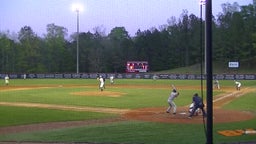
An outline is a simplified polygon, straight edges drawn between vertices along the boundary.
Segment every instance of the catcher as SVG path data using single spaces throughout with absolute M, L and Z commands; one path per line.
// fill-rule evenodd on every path
M 194 107 L 194 103 L 191 103 L 189 107 L 189 108 L 188 112 L 191 113 L 192 113 Z M 194 113 L 195 116 L 199 115 L 201 112 L 199 108 L 197 108 Z
M 192 111 L 188 117 L 189 118 L 191 119 L 194 114 L 195 113 L 197 109 L 201 109 L 202 112 L 204 117 L 206 117 L 207 116 L 205 110 L 204 109 L 204 105 L 201 97 L 199 97 L 197 93 L 195 93 L 192 99 L 193 103 L 194 103 L 194 107 L 193 107 Z

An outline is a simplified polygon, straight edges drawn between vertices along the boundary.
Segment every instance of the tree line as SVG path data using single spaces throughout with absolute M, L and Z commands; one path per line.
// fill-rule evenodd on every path
M 125 72 L 126 61 L 137 60 L 149 61 L 150 71 L 158 71 L 193 65 L 199 63 L 204 60 L 204 19 L 200 18 L 193 14 L 188 14 L 188 10 L 184 10 L 179 18 L 172 16 L 167 20 L 167 24 L 144 31 L 138 30 L 135 36 L 131 37 L 124 27 L 114 27 L 108 35 L 105 34 L 101 27 L 96 27 L 93 32 L 79 32 L 79 73 L 102 72 Z M 77 61 L 77 33 L 72 34 L 69 38 L 66 38 L 68 30 L 64 27 L 53 24 L 47 24 L 47 32 L 43 37 L 39 37 L 30 26 L 25 26 L 20 29 L 15 40 L 8 32 L 0 32 L 0 73 L 72 73 L 76 72 Z M 236 3 L 231 4 L 226 3 L 222 5 L 222 12 L 216 17 L 212 16 L 213 58 L 213 62 L 221 62 L 224 66 L 230 61 L 236 61 L 241 62 L 246 61 L 246 65 L 251 66 L 255 63 L 256 49 L 256 10 L 254 5 L 240 6 Z

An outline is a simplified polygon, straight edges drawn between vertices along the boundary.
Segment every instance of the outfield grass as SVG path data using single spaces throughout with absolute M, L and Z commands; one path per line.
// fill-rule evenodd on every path
M 58 79 L 44 79 L 40 80 L 34 79 L 28 80 L 12 80 L 10 87 L 15 86 L 50 86 L 52 87 L 41 89 L 32 89 L 16 91 L 0 91 L 0 102 L 22 102 L 39 103 L 63 105 L 85 106 L 96 107 L 106 107 L 126 109 L 131 109 L 147 107 L 167 107 L 166 101 L 170 93 L 170 89 L 165 89 L 161 88 L 172 83 L 178 86 L 200 86 L 200 81 L 190 80 L 141 80 L 137 79 L 133 80 L 122 80 L 117 79 L 115 85 L 143 85 L 158 86 L 159 88 L 116 88 L 108 85 L 106 90 L 126 93 L 122 96 L 117 98 L 110 97 L 90 96 L 74 96 L 69 93 L 80 91 L 98 91 L 97 81 L 93 79 L 72 79 L 68 80 Z M 136 121 L 126 121 L 107 124 L 90 125 L 76 128 L 69 128 L 54 130 L 4 135 L 0 135 L 0 141 L 36 141 L 81 142 L 101 142 L 124 143 L 145 143 L 149 144 L 162 143 L 160 144 L 175 143 L 183 144 L 192 143 L 204 143 L 206 141 L 203 124 L 177 124 Z M 79 112 L 55 110 L 36 108 L 25 108 L 4 106 L 0 106 L 0 127 L 14 125 L 18 125 L 34 123 L 42 123 L 56 121 L 72 121 L 79 120 L 98 119 L 112 117 L 117 115 L 91 112 Z M 217 134 L 217 130 L 255 128 L 256 118 L 248 121 L 220 124 L 214 124 L 214 143 L 228 142 L 249 141 L 256 140 L 255 135 L 245 135 L 237 137 L 225 137 Z M 232 109 L 250 111 L 256 115 L 256 108 L 255 103 L 256 101 L 255 92 L 251 92 L 242 97 L 238 98 L 224 107 L 226 109 Z M 200 93 L 200 90 L 188 90 L 182 90 L 179 99 L 176 100 L 176 105 L 181 106 L 188 105 L 191 101 L 191 96 L 196 92 Z M 256 81 L 242 81 L 243 86 L 255 87 Z M 234 81 L 220 81 L 221 86 L 234 86 Z M 76 85 L 80 87 L 64 87 L 68 85 Z M 214 91 L 214 95 L 220 93 L 219 91 Z M 85 86 L 90 85 L 90 87 Z

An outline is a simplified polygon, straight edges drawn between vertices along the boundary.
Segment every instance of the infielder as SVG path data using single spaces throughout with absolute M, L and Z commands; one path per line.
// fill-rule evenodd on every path
M 9 85 L 9 76 L 7 74 L 5 77 L 5 85 Z
M 218 89 L 220 89 L 220 85 L 218 80 L 216 78 L 214 81 L 214 87 Z
M 174 100 L 177 96 L 178 98 L 179 92 L 178 93 L 176 89 L 173 84 L 172 86 L 173 89 L 167 101 L 169 105 L 169 106 L 166 111 L 166 113 L 170 113 L 170 112 L 173 107 L 173 113 L 175 116 L 177 107 L 176 104 L 174 102 Z
M 99 87 L 102 92 L 104 88 L 104 80 L 102 76 L 101 75 L 99 79 L 100 83 Z
M 239 82 L 235 80 L 233 81 L 235 81 L 236 89 L 236 90 L 240 90 L 241 86 L 241 82 Z
M 110 84 L 114 84 L 114 76 L 112 74 L 110 77 Z

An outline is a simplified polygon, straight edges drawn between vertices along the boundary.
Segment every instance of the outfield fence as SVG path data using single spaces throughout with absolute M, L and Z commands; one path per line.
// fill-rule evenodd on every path
M 80 74 L 74 73 L 65 73 L 61 74 L 60 73 L 56 74 L 8 74 L 10 79 L 60 79 L 94 79 L 98 77 L 100 75 L 104 77 L 105 78 L 109 78 L 110 76 L 114 76 L 114 78 L 119 79 L 167 79 L 194 80 L 200 80 L 201 78 L 206 79 L 206 75 L 194 74 L 161 74 L 141 73 L 78 73 Z M 256 76 L 256 74 L 213 74 L 213 79 L 224 80 L 255 80 Z M 0 76 L 3 80 L 6 75 L 7 74 L 5 74 L 0 74 Z

